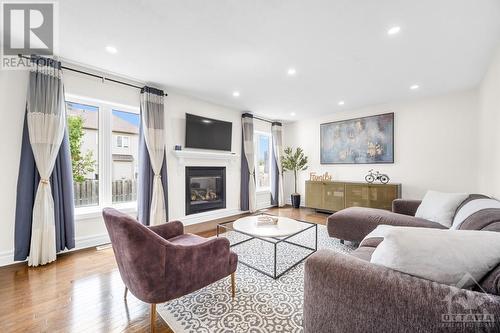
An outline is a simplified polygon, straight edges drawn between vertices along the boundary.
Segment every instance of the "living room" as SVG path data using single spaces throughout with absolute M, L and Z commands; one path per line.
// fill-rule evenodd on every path
M 1 109 L 10 115 L 0 130 L 3 165 L 0 207 L 0 329 L 5 332 L 142 331 L 177 332 L 325 332 L 500 331 L 500 133 L 500 3 L 496 0 L 351 2 L 347 1 L 240 2 L 160 1 L 129 2 L 72 0 L 31 3 L 2 2 Z

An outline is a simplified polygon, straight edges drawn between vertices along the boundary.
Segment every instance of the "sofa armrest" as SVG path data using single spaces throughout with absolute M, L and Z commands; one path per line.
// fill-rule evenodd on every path
M 420 200 L 395 199 L 392 203 L 392 212 L 411 216 L 415 216 L 415 214 L 422 201 Z
M 164 239 L 167 239 L 175 237 L 183 234 L 184 232 L 184 228 L 182 222 L 178 221 L 171 221 L 166 223 L 154 226 L 150 226 L 148 227 L 149 229 L 157 234 Z
M 347 255 L 328 250 L 320 250 L 309 258 L 305 264 L 304 301 L 304 333 L 349 332 L 410 332 L 435 332 L 444 331 L 450 323 L 442 320 L 449 314 L 467 314 L 479 312 L 493 314 L 495 321 L 490 327 L 480 327 L 485 331 L 497 332 L 500 327 L 500 297 L 461 289 L 433 282 L 408 275 Z M 478 327 L 474 323 L 463 331 L 475 331 Z M 464 310 L 461 304 L 468 305 Z
M 165 284 L 170 287 L 170 297 L 174 298 L 187 294 L 204 287 L 229 275 L 236 270 L 237 262 L 237 255 L 230 250 L 230 243 L 228 239 L 224 237 L 210 238 L 201 244 L 185 245 L 169 245 L 166 250 L 167 255 L 166 268 L 169 272 Z

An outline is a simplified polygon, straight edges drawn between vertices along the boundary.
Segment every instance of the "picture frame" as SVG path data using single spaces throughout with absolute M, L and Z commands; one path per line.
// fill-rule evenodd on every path
M 324 123 L 320 124 L 320 164 L 394 164 L 394 112 Z

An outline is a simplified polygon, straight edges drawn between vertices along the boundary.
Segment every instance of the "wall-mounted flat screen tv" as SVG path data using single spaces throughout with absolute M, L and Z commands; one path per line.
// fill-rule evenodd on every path
M 216 150 L 231 151 L 232 129 L 232 123 L 224 121 L 203 117 L 191 114 L 186 114 L 186 126 L 185 147 L 190 148 L 207 149 Z

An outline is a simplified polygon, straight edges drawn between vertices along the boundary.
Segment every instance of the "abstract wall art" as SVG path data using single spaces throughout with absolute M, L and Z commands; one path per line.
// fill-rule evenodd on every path
M 321 164 L 361 164 L 394 163 L 394 113 L 378 115 L 320 124 L 320 158 Z

